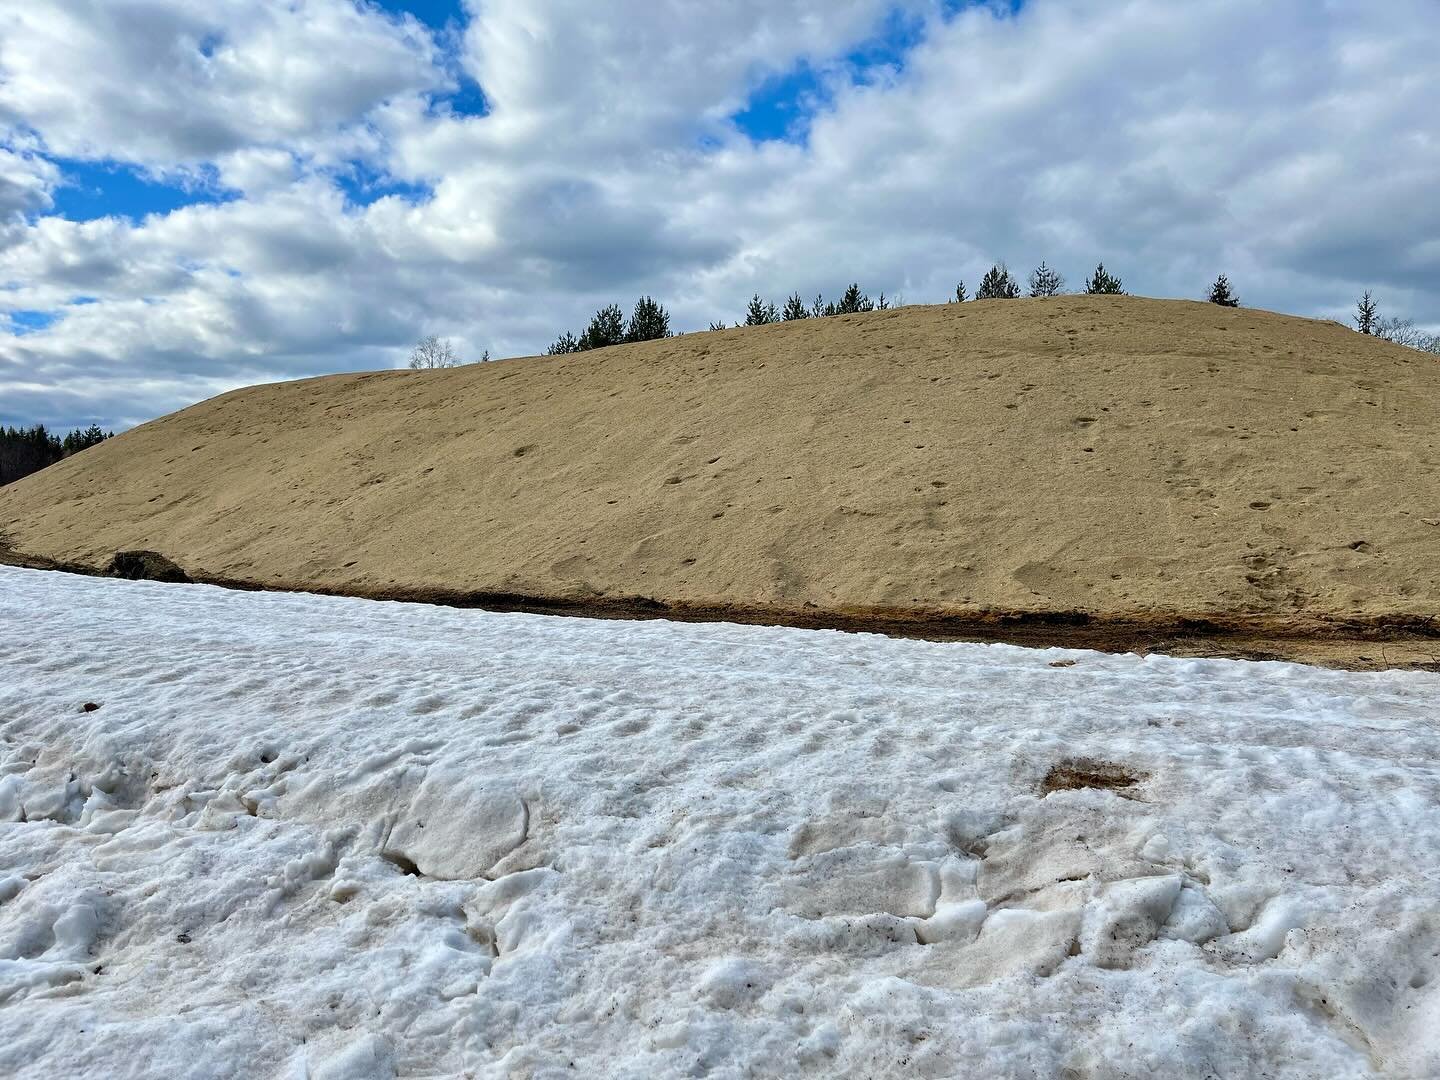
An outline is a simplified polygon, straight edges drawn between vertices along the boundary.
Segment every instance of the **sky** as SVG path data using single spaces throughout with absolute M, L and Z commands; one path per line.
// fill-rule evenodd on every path
M 1362 290 L 1373 289 L 1384 314 L 1440 325 L 1440 122 L 1440 5 L 1433 0 L 1004 0 L 607 0 L 0 0 L 0 423 L 124 428 L 240 385 L 339 371 L 399 366 L 422 335 L 450 337 L 463 359 L 534 354 L 603 305 L 653 294 L 681 331 L 741 317 L 749 296 L 838 295 L 850 281 L 909 303 L 939 303 L 1001 259 L 1022 277 L 1043 259 L 1076 287 L 1100 260 L 1139 295 L 1198 298 L 1225 272 L 1247 306 L 1344 319 Z

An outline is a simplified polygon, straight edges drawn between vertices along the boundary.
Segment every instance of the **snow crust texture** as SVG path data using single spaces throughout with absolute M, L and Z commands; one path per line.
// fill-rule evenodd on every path
M 0 568 L 0 1075 L 338 1077 L 1329 1077 L 1440 1076 L 1440 675 L 1344 672 L 1285 665 L 918 642 L 827 632 L 720 625 L 608 622 L 94 579 Z

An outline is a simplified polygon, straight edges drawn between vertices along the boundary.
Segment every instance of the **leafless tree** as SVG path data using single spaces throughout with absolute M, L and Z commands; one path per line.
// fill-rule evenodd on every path
M 1415 326 L 1412 320 L 1393 317 L 1384 317 L 1372 320 L 1373 334 L 1385 340 L 1408 347 L 1417 347 L 1424 336 Z
M 1440 335 L 1432 335 L 1416 328 L 1413 320 L 1394 317 L 1381 317 L 1374 320 L 1372 333 L 1381 339 L 1424 352 L 1440 354 Z
M 460 362 L 448 338 L 442 339 L 433 334 L 420 340 L 413 348 L 409 362 L 409 368 L 418 370 L 457 367 Z

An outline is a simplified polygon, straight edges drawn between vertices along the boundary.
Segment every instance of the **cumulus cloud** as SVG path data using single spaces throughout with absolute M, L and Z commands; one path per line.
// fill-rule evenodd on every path
M 1031 0 L 1021 6 L 873 0 L 695 3 L 684 0 L 471 0 L 457 33 L 437 37 L 417 22 L 353 0 L 59 0 L 0 15 L 0 215 L 0 311 L 51 312 L 53 324 L 0 333 L 0 381 L 25 390 L 3 395 L 0 420 L 130 423 L 242 382 L 398 362 L 421 333 L 450 334 L 466 355 L 534 353 L 601 303 L 649 292 L 667 301 L 683 329 L 738 315 L 750 293 L 836 292 L 852 278 L 912 302 L 936 302 L 999 258 L 1022 272 L 1043 258 L 1077 282 L 1101 258 L 1136 292 L 1194 297 L 1223 270 L 1248 303 L 1307 314 L 1341 314 L 1362 288 L 1375 287 L 1390 313 L 1440 320 L 1440 206 L 1431 193 L 1440 158 L 1432 120 L 1440 11 L 1428 0 L 1302 2 Z M 76 157 L 128 163 L 162 176 L 206 169 L 240 196 L 146 217 L 68 221 L 50 211 L 51 195 Z M 797 71 L 810 80 L 803 139 L 758 141 L 731 118 Z M 460 78 L 484 90 L 483 116 L 446 105 Z M 878 36 L 889 35 L 880 66 L 865 59 Z
M 333 0 L 255 3 L 251 0 L 48 0 L 43 4 L 9 4 L 0 13 L 0 120 L 36 131 L 53 154 L 72 158 L 113 159 L 162 168 L 210 162 L 223 155 L 256 147 L 322 142 L 354 122 L 374 106 L 396 96 L 424 91 L 443 81 L 429 32 L 413 19 L 391 19 L 369 5 Z
M 0 222 L 31 211 L 47 209 L 53 203 L 51 192 L 59 180 L 59 169 L 51 162 L 38 154 L 0 145 Z

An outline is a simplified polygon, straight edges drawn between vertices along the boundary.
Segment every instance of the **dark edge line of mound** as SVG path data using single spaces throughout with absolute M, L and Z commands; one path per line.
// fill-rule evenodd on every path
M 1175 656 L 1294 661 L 1351 670 L 1402 669 L 1440 671 L 1440 617 L 1417 615 L 1362 617 L 1245 614 L 1105 616 L 1083 611 L 1022 611 L 986 610 L 956 614 L 922 609 L 826 608 L 815 605 L 746 605 L 669 602 L 642 596 L 554 596 L 434 587 L 369 588 L 268 582 L 187 573 L 165 556 L 146 551 L 119 552 L 107 568 L 34 556 L 0 545 L 0 564 L 92 576 L 206 584 L 240 591 L 292 592 L 509 612 L 623 620 L 665 619 L 686 622 L 723 622 L 870 633 L 921 640 L 1002 643 L 1036 648 L 1059 647 L 1117 653 L 1163 652 Z M 1387 657 L 1386 645 L 1400 647 L 1409 657 Z

